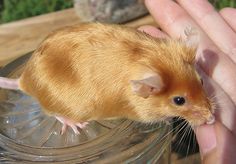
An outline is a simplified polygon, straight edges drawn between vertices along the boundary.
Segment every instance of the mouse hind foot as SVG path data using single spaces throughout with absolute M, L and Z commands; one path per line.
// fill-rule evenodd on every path
M 62 128 L 60 134 L 62 135 L 66 132 L 67 128 L 67 127 L 71 127 L 75 134 L 77 134 L 77 135 L 81 133 L 79 131 L 78 128 L 81 129 L 82 129 L 86 127 L 87 124 L 88 126 L 88 122 L 78 123 L 75 122 L 70 120 L 67 118 L 59 116 L 56 116 L 56 119 L 62 123 Z

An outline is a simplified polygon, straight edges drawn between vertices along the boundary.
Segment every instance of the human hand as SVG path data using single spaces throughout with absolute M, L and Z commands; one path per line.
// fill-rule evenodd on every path
M 207 0 L 176 0 L 176 2 L 169 0 L 145 0 L 146 5 L 152 15 L 162 30 L 161 31 L 154 27 L 150 26 L 143 26 L 138 29 L 157 37 L 171 37 L 176 38 L 183 37 L 186 29 L 189 28 L 197 29 L 199 33 L 200 37 L 199 45 L 197 55 L 197 63 L 208 76 L 203 76 L 206 89 L 209 95 L 214 94 L 217 105 L 216 114 L 216 122 L 212 125 L 205 125 L 198 127 L 195 130 L 200 149 L 201 157 L 203 163 L 235 163 L 236 159 L 235 153 L 236 151 L 236 18 L 236 9 L 228 8 L 223 9 L 218 14 Z

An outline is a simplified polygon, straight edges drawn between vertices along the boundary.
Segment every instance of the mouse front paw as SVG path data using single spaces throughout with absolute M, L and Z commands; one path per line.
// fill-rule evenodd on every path
M 82 129 L 86 127 L 87 124 L 88 126 L 88 122 L 78 123 L 75 122 L 70 120 L 67 118 L 59 116 L 56 116 L 56 119 L 62 123 L 62 128 L 60 134 L 62 135 L 66 132 L 67 128 L 67 127 L 71 127 L 75 134 L 80 134 L 79 129 L 78 131 L 78 127 L 80 129 Z

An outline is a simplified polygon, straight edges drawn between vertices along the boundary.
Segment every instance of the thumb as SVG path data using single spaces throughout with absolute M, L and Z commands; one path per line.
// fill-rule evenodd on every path
M 204 125 L 197 127 L 196 130 L 195 129 L 196 135 L 199 146 L 201 158 L 204 164 L 205 163 L 209 163 L 213 162 L 213 161 L 210 162 L 209 160 L 215 160 L 214 161 L 214 163 L 216 163 L 215 158 L 212 159 L 212 158 L 216 152 L 216 136 L 215 129 L 214 125 Z
M 217 122 L 213 125 L 206 125 L 200 126 L 195 130 L 196 134 L 199 145 L 201 158 L 203 164 L 213 164 L 211 163 L 218 164 L 223 164 L 227 163 L 228 164 L 235 163 L 236 159 L 235 154 L 234 156 L 236 149 L 236 139 L 234 135 L 224 126 L 221 123 Z

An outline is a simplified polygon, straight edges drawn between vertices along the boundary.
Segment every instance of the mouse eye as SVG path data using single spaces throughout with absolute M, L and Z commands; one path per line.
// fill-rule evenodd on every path
M 186 101 L 184 97 L 178 96 L 174 97 L 173 100 L 174 104 L 180 106 L 184 105 Z

